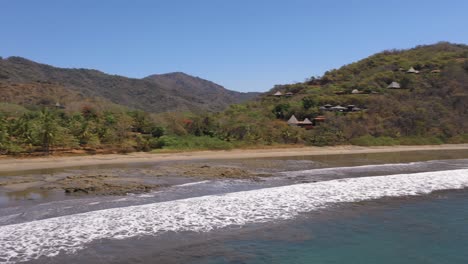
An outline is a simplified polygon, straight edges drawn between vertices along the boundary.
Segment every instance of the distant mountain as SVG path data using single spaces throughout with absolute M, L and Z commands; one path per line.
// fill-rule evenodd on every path
M 219 111 L 231 104 L 244 102 L 255 97 L 258 93 L 242 93 L 228 90 L 219 85 L 200 78 L 181 73 L 175 73 L 159 75 L 153 75 L 143 79 L 128 78 L 123 76 L 111 75 L 96 70 L 84 69 L 71 69 L 59 68 L 48 65 L 42 64 L 19 57 L 10 57 L 6 59 L 0 59 L 0 81 L 2 89 L 7 89 L 11 91 L 13 85 L 39 83 L 53 85 L 55 90 L 61 88 L 71 90 L 85 98 L 103 98 L 113 103 L 150 112 L 187 111 L 195 112 L 212 111 Z M 36 89 L 32 89 L 39 95 Z M 22 91 L 28 92 L 28 89 Z
M 201 103 L 210 105 L 210 109 L 215 110 L 223 110 L 227 105 L 240 103 L 256 97 L 260 93 L 242 93 L 229 90 L 213 82 L 196 77 L 180 72 L 174 72 L 176 73 L 160 74 L 151 75 L 143 79 L 165 87 L 169 87 L 174 90 L 182 92 L 184 94 L 188 94 L 201 99 Z
M 0 103 L 7 103 L 33 107 L 44 107 L 42 106 L 65 108 L 72 111 L 80 111 L 85 106 L 90 106 L 100 111 L 111 110 L 127 110 L 126 107 L 113 103 L 106 99 L 101 97 L 87 97 L 80 93 L 63 87 L 63 86 L 47 82 L 17 83 L 8 83 L 0 82 Z

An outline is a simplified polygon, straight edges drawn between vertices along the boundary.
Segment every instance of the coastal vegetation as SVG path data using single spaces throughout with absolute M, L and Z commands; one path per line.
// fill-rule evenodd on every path
M 390 50 L 379 53 L 357 62 L 327 72 L 322 76 L 309 78 L 301 83 L 278 85 L 268 92 L 250 101 L 239 104 L 232 104 L 223 111 L 144 111 L 128 105 L 124 106 L 108 98 L 64 91 L 62 85 L 41 83 L 33 85 L 11 80 L 0 82 L 4 90 L 8 90 L 10 95 L 0 106 L 0 153 L 34 153 L 40 151 L 47 153 L 51 150 L 81 150 L 95 152 L 122 152 L 160 150 L 226 149 L 281 144 L 303 144 L 319 146 L 349 144 L 366 146 L 389 145 L 417 145 L 468 142 L 468 56 L 468 46 L 442 42 L 433 45 L 421 46 L 407 50 Z M 54 91 L 31 98 L 30 93 L 14 95 L 15 88 L 27 85 L 31 91 Z M 293 115 L 300 120 L 310 119 L 315 122 L 307 129 L 286 122 Z M 328 111 L 325 105 L 352 106 L 357 111 Z M 9 78 L 7 73 L 3 73 L 3 79 Z M 58 103 L 58 98 L 62 98 L 63 103 Z

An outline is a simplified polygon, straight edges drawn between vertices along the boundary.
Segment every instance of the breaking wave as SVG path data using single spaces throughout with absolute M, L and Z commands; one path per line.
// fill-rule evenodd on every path
M 320 168 L 316 169 L 304 170 L 288 172 L 288 171 L 281 173 L 290 176 L 301 176 L 305 175 L 309 176 L 314 175 L 345 175 L 349 173 L 361 173 L 369 171 L 376 172 L 374 171 L 391 172 L 401 170 L 401 171 L 406 170 L 417 169 L 420 167 L 427 167 L 432 164 L 432 160 L 431 162 L 420 162 L 400 163 L 388 164 L 366 165 L 343 167 Z
M 196 185 L 203 184 L 211 182 L 207 180 L 203 180 L 205 181 L 191 182 L 178 185 L 173 186 L 175 187 L 183 187 Z
M 42 256 L 52 257 L 62 253 L 71 253 L 83 248 L 90 242 L 101 239 L 122 239 L 145 235 L 156 235 L 170 231 L 178 232 L 183 231 L 204 232 L 219 228 L 294 218 L 299 214 L 316 210 L 336 203 L 353 202 L 389 197 L 427 194 L 439 190 L 459 189 L 468 187 L 468 169 L 358 178 L 350 178 L 270 188 L 219 195 L 212 195 L 150 204 L 109 209 L 40 220 L 12 225 L 0 226 L 0 262 L 12 263 L 36 259 Z

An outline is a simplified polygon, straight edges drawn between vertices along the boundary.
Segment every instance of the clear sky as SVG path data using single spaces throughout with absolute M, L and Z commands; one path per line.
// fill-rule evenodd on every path
M 350 63 L 382 50 L 396 48 L 409 48 L 421 44 L 428 44 L 443 41 L 468 44 L 468 0 L 388 0 L 384 1 L 370 0 L 327 1 L 323 0 L 230 0 L 111 0 L 0 0 L 0 57 L 19 56 L 60 67 L 93 68 L 109 73 L 139 78 L 152 74 L 180 71 L 216 82 L 230 89 L 241 91 L 266 91 L 274 85 L 301 81 L 310 76 L 321 75 L 324 71 Z

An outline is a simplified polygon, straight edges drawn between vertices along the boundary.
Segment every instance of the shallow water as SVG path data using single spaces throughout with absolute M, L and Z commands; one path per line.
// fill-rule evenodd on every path
M 261 164 L 277 164 L 260 168 L 275 174 L 261 182 L 234 180 L 208 180 L 179 184 L 168 189 L 147 194 L 119 197 L 90 197 L 0 208 L 0 262 L 67 263 L 309 263 L 468 263 L 468 257 L 468 209 L 466 205 L 468 201 L 468 152 L 457 152 L 398 154 L 379 154 L 349 157 L 301 157 L 282 159 L 266 159 L 250 165 L 237 161 L 223 161 L 227 164 L 252 167 Z
M 299 221 L 292 221 L 288 224 L 235 237 L 223 239 L 222 245 L 211 252 L 207 252 L 193 263 L 352 263 L 409 263 L 413 264 L 434 263 L 468 263 L 468 207 L 468 193 L 464 191 L 429 196 L 424 199 L 407 200 L 396 202 L 383 201 L 365 204 L 365 210 L 353 208 L 343 208 L 341 213 L 334 213 L 334 217 L 329 216 L 326 220 L 313 218 Z M 358 210 L 359 214 L 346 212 L 350 210 Z M 288 234 L 293 237 L 288 239 Z

